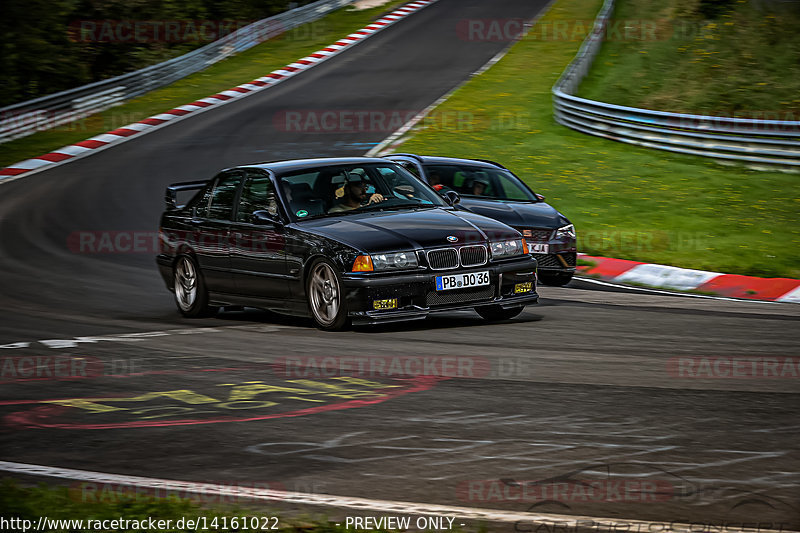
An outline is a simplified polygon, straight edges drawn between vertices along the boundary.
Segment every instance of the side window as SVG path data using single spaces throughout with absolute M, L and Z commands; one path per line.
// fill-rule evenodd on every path
M 212 192 L 208 209 L 207 218 L 218 220 L 231 220 L 236 192 L 243 178 L 243 173 L 240 171 L 231 171 L 223 174 L 217 179 Z
M 420 172 L 416 165 L 413 163 L 409 161 L 399 161 L 400 165 L 405 169 L 412 173 L 415 177 L 419 178 L 420 176 Z
M 242 222 L 252 222 L 252 214 L 254 211 L 263 210 L 267 211 L 275 217 L 278 213 L 278 205 L 274 188 L 269 176 L 266 175 L 260 174 L 251 174 L 248 178 L 243 188 L 237 214 L 237 221 Z
M 194 204 L 194 216 L 200 218 L 206 218 L 208 214 L 208 208 L 210 201 L 211 196 L 214 186 L 212 185 L 206 187 L 202 194 Z

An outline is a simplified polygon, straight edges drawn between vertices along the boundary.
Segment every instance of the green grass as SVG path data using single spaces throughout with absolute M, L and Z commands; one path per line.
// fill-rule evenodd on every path
M 703 0 L 617 0 L 614 19 L 622 24 L 643 29 L 647 23 L 649 31 L 634 31 L 628 40 L 621 33 L 612 33 L 604 45 L 590 74 L 580 88 L 579 95 L 587 98 L 624 105 L 677 112 L 785 120 L 800 120 L 800 39 L 797 32 L 800 25 L 800 4 L 784 2 L 730 2 L 730 6 L 706 15 L 701 14 Z
M 222 505 L 199 505 L 197 501 L 208 502 L 219 496 L 228 500 L 232 497 L 207 494 L 192 497 L 182 492 L 180 497 L 174 493 L 162 498 L 155 498 L 135 488 L 97 483 L 73 483 L 69 487 L 41 484 L 34 487 L 21 485 L 7 478 L 0 482 L 0 515 L 7 520 L 11 519 L 28 520 L 34 528 L 41 516 L 53 520 L 84 520 L 84 528 L 79 531 L 88 531 L 85 524 L 86 520 L 134 520 L 146 522 L 150 517 L 156 520 L 171 520 L 172 527 L 166 528 L 160 527 L 157 531 L 166 533 L 184 533 L 188 531 L 206 531 L 214 533 L 269 531 L 276 523 L 272 517 L 278 517 L 277 530 L 288 532 L 321 533 L 346 533 L 351 530 L 345 528 L 341 517 L 335 522 L 325 516 L 315 516 L 293 512 L 291 517 L 282 516 L 265 508 L 264 502 L 253 502 L 243 506 Z M 176 527 L 182 518 L 195 520 L 205 525 L 206 529 L 185 527 L 180 529 Z M 252 518 L 259 517 L 258 528 L 240 527 L 246 517 L 250 526 Z M 106 527 L 106 531 L 156 531 L 145 526 L 138 529 L 122 529 Z M 468 530 L 484 533 L 488 530 L 484 523 L 479 523 Z M 351 516 L 382 516 L 382 513 L 344 513 Z M 56 533 L 79 530 L 47 528 L 40 531 Z M 389 529 L 371 529 L 375 533 L 388 533 Z M 455 526 L 454 533 L 464 533 L 465 529 Z M 101 529 L 92 527 L 92 531 Z
M 68 125 L 41 132 L 0 145 L 0 168 L 65 146 L 211 95 L 257 78 L 318 50 L 365 26 L 385 12 L 407 2 L 402 0 L 396 0 L 379 7 L 359 11 L 343 8 L 316 21 L 289 31 L 277 38 L 266 42 L 161 89 L 155 90 L 129 102 Z
M 774 172 L 761 172 L 722 166 L 706 158 L 676 155 L 585 135 L 554 123 L 550 89 L 579 47 L 581 36 L 573 39 L 541 39 L 539 29 L 533 27 L 531 35 L 514 46 L 504 58 L 484 74 L 472 80 L 432 113 L 431 119 L 396 151 L 494 159 L 505 164 L 577 225 L 580 252 L 706 270 L 762 276 L 800 277 L 800 230 L 796 221 L 800 202 L 800 181 L 797 175 Z M 594 19 L 602 0 L 557 0 L 540 23 L 551 24 Z
M 4 519 L 17 518 L 21 520 L 29 520 L 35 525 L 41 516 L 56 520 L 62 519 L 107 520 L 122 518 L 130 520 L 146 520 L 150 517 L 177 522 L 180 518 L 204 516 L 209 521 L 216 517 L 229 519 L 240 515 L 231 510 L 215 511 L 201 508 L 187 499 L 170 498 L 158 499 L 139 495 L 128 498 L 112 496 L 117 488 L 113 487 L 97 497 L 85 498 L 79 487 L 49 487 L 43 484 L 35 487 L 24 487 L 6 478 L 0 485 L 0 508 Z M 187 530 L 172 527 L 158 530 L 166 532 L 182 532 Z M 45 531 L 68 531 L 65 529 L 49 529 Z M 208 531 L 224 531 L 216 528 Z M 255 516 L 251 511 L 248 516 Z

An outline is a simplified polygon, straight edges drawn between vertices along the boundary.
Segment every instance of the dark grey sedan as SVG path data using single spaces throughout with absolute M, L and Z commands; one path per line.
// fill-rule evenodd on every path
M 508 169 L 492 161 L 429 156 L 401 153 L 385 156 L 389 160 L 394 161 L 424 180 L 442 195 L 452 195 L 454 190 L 460 198 L 458 205 L 461 209 L 492 218 L 513 227 L 523 234 L 533 255 L 538 260 L 538 280 L 549 285 L 563 286 L 571 280 L 575 272 L 577 255 L 575 227 L 565 216 L 544 201 L 544 197 L 534 192 Z

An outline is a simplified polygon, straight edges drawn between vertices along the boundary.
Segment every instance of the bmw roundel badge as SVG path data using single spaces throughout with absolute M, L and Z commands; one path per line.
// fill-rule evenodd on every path
M 452 242 L 457 242 L 458 240 L 459 239 L 455 236 L 450 235 L 452 236 L 447 236 L 447 241 Z

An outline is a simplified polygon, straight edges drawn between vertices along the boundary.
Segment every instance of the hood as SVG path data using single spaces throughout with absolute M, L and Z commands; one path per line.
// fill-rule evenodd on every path
M 519 232 L 497 221 L 467 212 L 442 209 L 426 209 L 416 211 L 378 212 L 357 213 L 334 217 L 309 220 L 297 224 L 297 228 L 340 242 L 358 250 L 371 253 L 427 248 L 454 246 L 473 243 L 484 243 L 488 240 L 519 237 Z M 448 240 L 448 237 L 456 237 L 456 241 Z
M 502 222 L 510 226 L 515 227 L 558 228 L 570 223 L 563 215 L 547 203 L 541 202 L 533 203 L 496 201 L 471 198 L 462 198 L 460 206 L 470 212 L 482 215 Z

